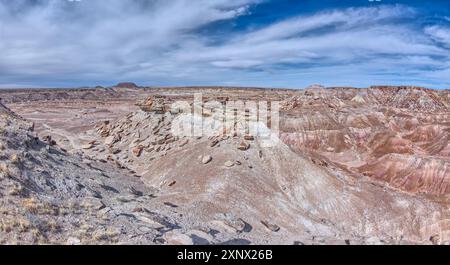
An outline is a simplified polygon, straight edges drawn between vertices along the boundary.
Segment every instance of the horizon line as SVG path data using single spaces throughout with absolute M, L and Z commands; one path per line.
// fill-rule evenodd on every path
M 159 86 L 137 85 L 133 88 L 117 86 L 118 85 L 106 86 L 99 85 L 91 86 L 78 86 L 70 87 L 66 86 L 62 87 L 58 86 L 50 87 L 39 86 L 23 87 L 2 87 L 0 84 L 0 90 L 47 90 L 65 90 L 88 89 L 102 89 L 113 88 L 136 89 L 149 89 L 153 88 L 158 89 L 190 88 L 227 88 L 236 89 L 234 88 L 243 89 L 266 89 L 289 90 L 302 90 L 315 87 L 315 86 L 326 89 L 335 89 L 339 88 L 350 89 L 365 89 L 385 87 L 400 88 L 417 88 L 435 90 L 450 90 L 450 87 L 445 88 L 443 87 L 429 87 L 417 85 L 373 85 L 364 87 L 350 86 L 322 86 L 319 84 L 314 84 L 309 86 L 303 87 L 275 87 L 269 86 L 265 87 L 257 86 L 243 86 L 221 85 L 191 85 Z M 133 82 L 125 82 L 128 83 L 135 83 Z

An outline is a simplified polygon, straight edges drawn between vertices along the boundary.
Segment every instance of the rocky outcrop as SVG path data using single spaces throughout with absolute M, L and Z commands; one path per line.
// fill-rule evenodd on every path
M 260 138 L 253 136 L 216 136 L 182 137 L 172 135 L 171 126 L 182 114 L 152 109 L 156 96 L 146 100 L 146 107 L 106 126 L 100 125 L 98 135 L 115 136 L 119 140 L 95 156 L 109 156 L 122 165 L 126 165 L 140 177 L 147 186 L 158 190 L 161 203 L 170 208 L 182 211 L 186 218 L 197 224 L 207 224 L 208 229 L 214 229 L 225 235 L 235 234 L 251 242 L 259 242 L 264 239 L 274 242 L 294 242 L 301 237 L 301 242 L 310 243 L 319 238 L 323 242 L 339 239 L 344 245 L 346 241 L 370 243 L 375 238 L 380 242 L 422 242 L 423 238 L 415 227 L 416 221 L 424 224 L 428 222 L 427 216 L 434 212 L 446 212 L 440 203 L 402 193 L 398 190 L 407 191 L 398 174 L 385 178 L 386 174 L 399 165 L 383 168 L 372 164 L 375 160 L 362 160 L 359 164 L 357 154 L 367 152 L 360 159 L 382 159 L 384 153 L 395 152 L 407 155 L 416 150 L 410 147 L 406 135 L 400 137 L 395 133 L 385 134 L 377 132 L 382 128 L 391 128 L 384 113 L 374 110 L 357 110 L 362 102 L 351 101 L 357 95 L 348 95 L 344 98 L 333 99 L 335 103 L 314 112 L 314 105 L 306 106 L 307 116 L 283 117 L 281 138 L 286 142 L 270 148 L 262 147 Z M 419 178 L 429 178 L 427 174 L 418 173 L 415 177 L 405 173 L 404 178 L 412 178 L 408 185 L 414 193 L 445 194 L 446 189 L 440 188 L 439 179 L 429 185 L 413 185 Z M 176 232 L 163 238 L 177 244 L 190 243 L 188 234 Z M 245 220 L 242 226 L 228 220 L 218 216 L 235 216 L 234 220 Z M 391 188 L 387 189 L 379 183 L 392 181 Z M 160 105 L 166 105 L 167 101 L 161 97 Z M 439 172 L 439 178 L 445 178 L 445 172 Z M 121 150 L 117 155 L 108 150 Z M 136 148 L 143 151 L 136 157 Z M 327 95 L 319 100 L 327 102 Z M 290 113 L 303 110 L 294 108 Z M 353 237 L 345 231 L 352 231 Z M 436 165 L 432 161 L 428 167 Z M 423 139 L 416 136 L 408 136 L 414 138 Z
M 162 96 L 152 96 L 136 104 L 142 111 L 147 112 L 154 112 L 158 114 L 163 114 L 170 111 L 170 108 L 172 101 Z
M 122 169 L 113 168 L 98 161 L 93 160 L 86 156 L 70 155 L 56 145 L 52 145 L 50 136 L 47 142 L 41 141 L 33 130 L 32 124 L 22 119 L 0 103 L 0 147 L 1 151 L 0 164 L 0 244 L 67 244 L 71 245 L 88 244 L 114 244 L 118 243 L 135 244 L 154 244 L 165 234 L 143 221 L 138 219 L 132 209 L 145 206 L 151 206 L 153 197 L 150 189 L 145 187 L 140 180 L 127 176 L 128 172 Z M 85 150 L 90 151 L 95 143 L 87 143 Z M 168 221 L 160 226 L 165 229 L 171 229 Z M 155 215 L 160 219 L 171 219 L 160 213 Z

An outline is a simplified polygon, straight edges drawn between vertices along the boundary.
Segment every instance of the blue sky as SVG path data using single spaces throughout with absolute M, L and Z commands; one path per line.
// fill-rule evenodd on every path
M 131 81 L 148 86 L 216 85 L 303 88 L 311 84 L 321 84 L 327 86 L 413 85 L 441 88 L 450 88 L 450 1 L 386 0 L 377 1 L 361 0 L 110 0 L 0 0 L 0 87 L 68 87 L 112 85 L 120 81 Z

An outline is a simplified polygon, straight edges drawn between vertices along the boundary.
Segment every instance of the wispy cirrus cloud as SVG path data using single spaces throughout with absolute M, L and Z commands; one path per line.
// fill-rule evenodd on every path
M 28 0 L 12 1 L 0 0 L 0 48 L 2 52 L 0 63 L 0 76 L 4 79 L 14 79 L 33 80 L 44 83 L 55 81 L 73 80 L 88 81 L 115 79 L 119 75 L 125 76 L 140 66 L 150 64 L 163 58 L 164 54 L 180 47 L 184 43 L 197 41 L 191 32 L 198 28 L 213 22 L 230 19 L 245 14 L 249 5 L 258 1 L 252 0 L 243 0 L 233 1 L 219 0 L 209 1 L 205 0 L 197 1 L 178 0 L 172 1 L 156 1 L 134 0 L 130 1 L 116 0 L 105 1 L 97 0 L 70 2 L 63 0 L 50 0 L 34 1 Z
M 317 82 L 332 85 L 363 85 L 379 83 L 417 82 L 417 76 L 424 76 L 423 83 L 427 85 L 450 83 L 450 78 L 432 75 L 449 67 L 448 29 L 441 25 L 430 25 L 423 27 L 414 22 L 417 15 L 417 10 L 403 5 L 383 5 L 368 7 L 335 9 L 288 17 L 252 27 L 222 31 L 214 26 L 218 23 L 232 23 L 242 17 L 252 18 L 252 8 L 265 1 L 257 0 L 201 0 L 197 1 L 177 0 L 111 0 L 107 2 L 100 0 L 73 2 L 62 0 L 24 0 L 12 1 L 0 0 L 0 87 L 8 84 L 54 86 L 67 86 L 87 84 L 111 84 L 120 80 L 130 80 L 151 85 L 202 85 L 206 84 L 256 86 L 277 86 L 300 87 Z
M 425 28 L 425 33 L 429 35 L 432 39 L 438 42 L 440 42 L 450 47 L 450 27 L 446 26 L 437 25 L 433 25 Z

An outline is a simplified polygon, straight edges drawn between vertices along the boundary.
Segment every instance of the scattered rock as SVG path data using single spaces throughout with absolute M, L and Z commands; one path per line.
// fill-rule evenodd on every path
M 113 150 L 112 148 L 110 152 L 113 154 L 117 154 L 121 152 L 121 149 L 117 148 L 113 148 Z
M 166 228 L 173 229 L 177 229 L 180 227 L 179 226 L 173 223 L 166 217 L 154 212 L 150 212 L 144 208 L 144 212 L 137 213 L 136 217 L 137 219 L 150 225 L 156 229 Z
M 153 228 L 156 229 L 161 229 L 167 227 L 163 224 L 162 224 L 156 220 L 151 216 L 147 214 L 141 214 L 141 213 L 136 215 L 136 218 L 142 222 L 146 223 L 147 224 Z
M 81 245 L 81 240 L 79 238 L 73 237 L 69 237 L 66 242 L 67 245 Z
M 224 214 L 220 214 L 217 216 L 218 220 L 216 220 L 212 221 L 212 224 L 215 224 L 227 230 L 228 231 L 235 233 L 250 232 L 252 229 L 252 227 L 242 219 L 230 213 L 226 213 Z
M 149 112 L 153 112 L 157 114 L 163 114 L 167 111 L 168 112 L 169 111 L 168 106 L 170 106 L 170 104 L 169 100 L 164 97 L 165 96 L 156 95 L 152 97 L 149 97 L 145 100 L 135 105 L 139 106 L 142 111 Z
M 254 139 L 254 136 L 250 135 L 245 135 L 244 138 L 245 140 L 250 141 L 254 141 L 255 137 Z
M 439 235 L 438 234 L 436 235 L 431 236 L 429 240 L 431 241 L 433 245 L 439 245 L 440 239 Z
M 175 185 L 176 183 L 176 181 L 173 181 L 169 183 L 168 186 L 171 187 Z
M 273 232 L 277 232 L 281 229 L 280 228 L 278 225 L 270 223 L 271 222 L 265 221 L 261 221 L 262 224 L 268 229 Z
M 134 200 L 135 199 L 129 196 L 119 196 L 121 197 L 117 197 L 116 200 L 123 203 L 128 203 Z
M 230 168 L 234 166 L 235 164 L 235 163 L 231 161 L 227 161 L 223 164 L 227 167 Z
M 129 192 L 134 195 L 139 197 L 142 196 L 143 196 L 143 192 L 137 190 L 133 187 L 129 187 L 128 189 L 128 193 Z
M 203 164 L 207 164 L 211 162 L 212 161 L 212 157 L 209 155 L 205 155 L 207 156 L 203 156 L 202 161 Z
M 56 141 L 51 138 L 51 136 L 47 135 L 42 138 L 43 142 L 47 143 L 49 146 L 53 146 L 56 145 Z
M 220 141 L 217 139 L 216 139 L 212 141 L 209 146 L 211 147 L 215 147 Z
M 214 240 L 213 236 L 212 236 L 206 232 L 201 230 L 193 229 L 194 230 L 190 230 L 185 234 L 190 235 L 190 236 L 193 241 L 194 245 L 209 245 Z
M 172 245 L 193 245 L 194 243 L 191 238 L 191 237 L 185 234 L 183 234 L 175 230 L 172 231 L 168 232 L 163 236 L 163 237 L 167 243 L 167 244 Z
M 153 240 L 153 242 L 157 244 L 164 244 L 167 242 L 162 238 L 158 237 Z
M 135 207 L 132 211 L 132 212 L 137 213 L 143 213 L 147 211 L 145 208 L 141 207 Z
M 107 145 L 111 145 L 119 141 L 119 139 L 115 136 L 111 136 L 113 135 L 109 136 L 105 139 L 104 144 Z
M 172 203 L 168 202 L 164 202 L 164 205 L 174 208 L 177 208 L 178 206 Z
M 111 211 L 112 211 L 112 208 L 110 207 L 106 207 L 102 209 L 97 212 L 98 215 L 103 216 L 104 216 Z
M 132 149 L 132 153 L 137 157 L 140 157 L 144 148 L 145 147 L 141 145 Z
M 89 149 L 93 148 L 94 145 L 90 143 L 86 143 L 88 144 L 83 144 L 81 147 L 81 148 L 86 150 Z
M 189 140 L 188 139 L 184 139 L 179 145 L 179 147 L 183 147 L 189 143 Z
M 250 144 L 244 141 L 241 141 L 238 147 L 239 150 L 244 151 L 248 150 L 250 148 Z

